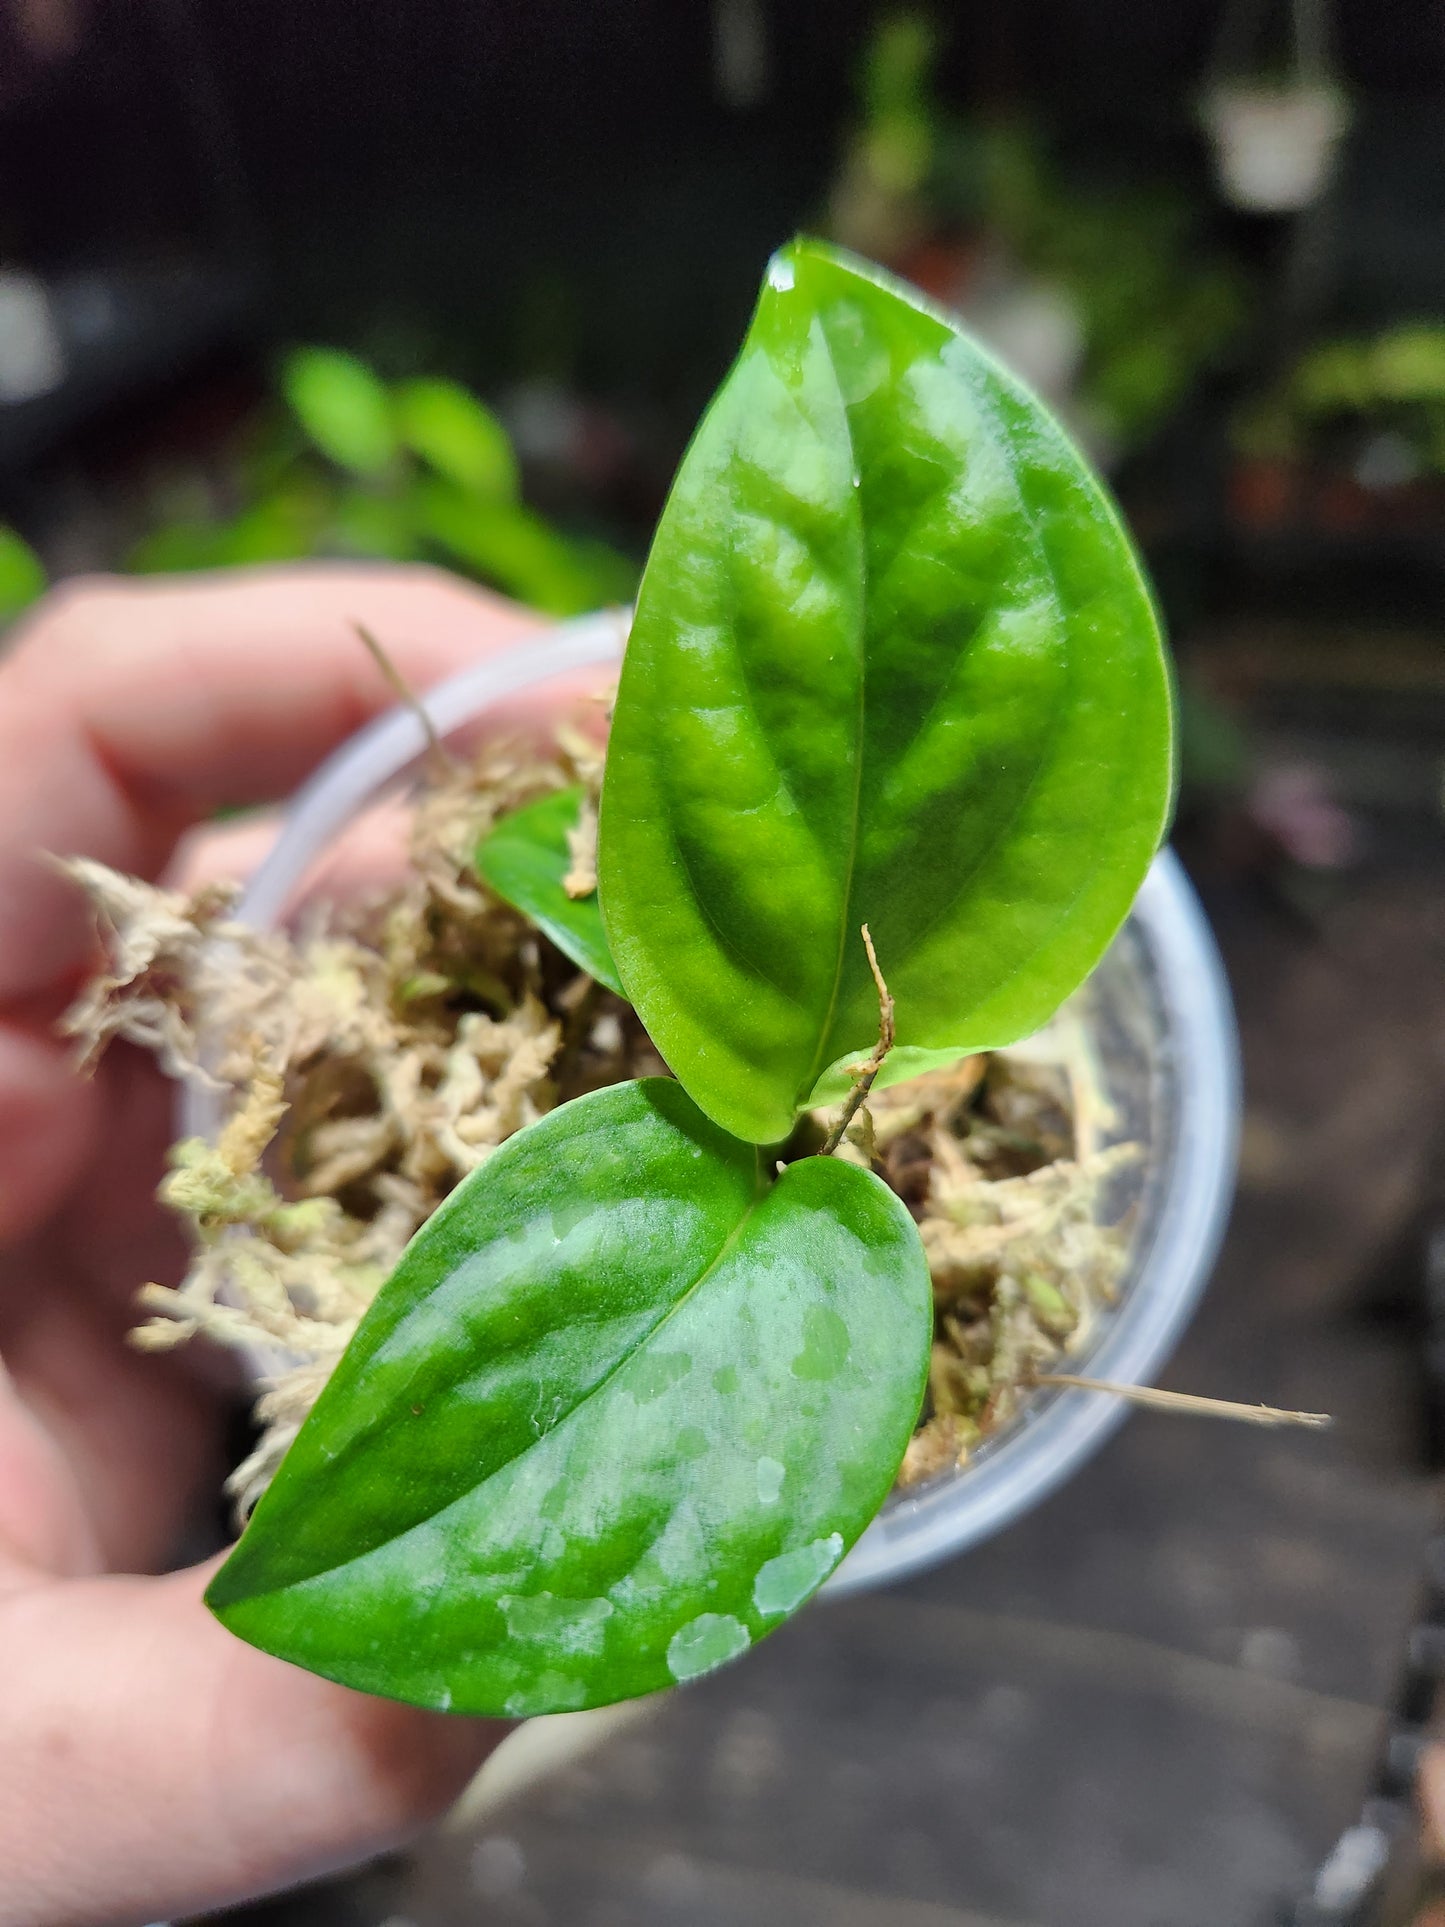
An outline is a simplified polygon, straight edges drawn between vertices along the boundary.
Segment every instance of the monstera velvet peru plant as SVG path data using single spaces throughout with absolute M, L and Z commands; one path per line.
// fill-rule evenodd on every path
M 826 1579 L 885 1499 L 921 1406 L 931 1338 L 930 1272 L 911 1213 L 866 1162 L 829 1155 L 863 1091 L 1031 1034 L 1087 975 L 1126 915 L 1167 823 L 1172 777 L 1170 686 L 1156 618 L 1134 554 L 1100 485 L 1038 401 L 952 323 L 884 274 L 822 245 L 798 242 L 774 258 L 741 352 L 687 452 L 655 536 L 622 669 L 602 790 L 595 894 L 567 892 L 580 797 L 555 794 L 499 823 L 478 855 L 482 874 L 587 972 L 629 998 L 674 1075 L 611 1086 L 562 1105 L 497 1149 L 423 1225 L 367 1314 L 208 1597 L 213 1611 L 241 1638 L 349 1685 L 440 1709 L 515 1716 L 604 1703 L 707 1673 L 774 1629 Z M 825 1140 L 808 1114 L 845 1106 Z

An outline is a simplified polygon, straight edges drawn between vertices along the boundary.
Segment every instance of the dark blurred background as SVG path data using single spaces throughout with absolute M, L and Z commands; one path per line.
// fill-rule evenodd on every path
M 1177 839 L 1212 913 L 1237 990 L 1248 1078 L 1240 1200 L 1214 1288 L 1168 1379 L 1188 1389 L 1336 1413 L 1325 1439 L 1137 1418 L 1070 1487 L 990 1546 L 889 1594 L 812 1610 L 747 1663 L 657 1707 L 548 1730 L 443 1838 L 404 1860 L 249 1916 L 278 1923 L 922 1927 L 1216 1927 L 1419 1919 L 1410 1795 L 1445 1656 L 1435 1478 L 1445 1431 L 1445 1237 L 1438 1230 L 1445 1030 L 1445 3 L 1429 0 L 1007 0 L 900 10 L 868 0 L 529 0 L 0 0 L 0 619 L 69 573 L 214 567 L 319 554 L 433 558 L 560 615 L 628 596 L 679 450 L 737 343 L 769 250 L 800 228 L 833 234 L 947 301 L 1052 399 L 1109 475 L 1150 562 L 1179 658 L 1185 774 Z

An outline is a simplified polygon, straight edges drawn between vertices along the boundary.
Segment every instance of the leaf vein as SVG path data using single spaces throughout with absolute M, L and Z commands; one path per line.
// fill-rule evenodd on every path
M 859 633 L 857 639 L 858 689 L 853 761 L 853 781 L 846 870 L 842 880 L 839 927 L 833 980 L 828 1004 L 819 1028 L 811 1066 L 796 1095 L 795 1105 L 803 1104 L 825 1065 L 825 1051 L 835 1020 L 843 982 L 852 917 L 852 902 L 861 828 L 864 731 L 866 722 L 868 593 L 867 552 L 862 530 L 861 506 L 857 502 L 858 491 L 854 491 L 853 512 L 858 522 L 859 583 L 858 587 Z M 819 326 L 827 349 L 828 366 L 834 382 L 850 456 L 850 469 L 857 474 L 857 456 L 847 404 L 826 329 Z

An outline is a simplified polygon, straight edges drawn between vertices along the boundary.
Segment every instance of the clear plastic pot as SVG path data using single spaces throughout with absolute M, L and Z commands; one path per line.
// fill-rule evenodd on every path
M 1238 1110 L 1237 1040 L 1224 976 L 1207 923 L 1176 859 L 1166 851 L 1156 859 L 1125 928 L 1080 996 L 1099 1085 L 1116 1118 L 1108 1136 L 1138 1142 L 1145 1152 L 1131 1182 L 1129 1251 L 1116 1302 L 1097 1323 L 1087 1348 L 1070 1356 L 1069 1370 L 1126 1383 L 1150 1382 L 1170 1353 L 1193 1311 L 1213 1262 L 1232 1192 Z M 890 1499 L 825 1590 L 834 1594 L 883 1584 L 947 1558 L 1008 1524 L 1069 1478 L 1126 1415 L 1122 1402 L 1103 1394 L 1047 1387 L 1032 1394 L 1016 1418 L 978 1450 L 965 1468 Z M 426 745 L 418 717 L 402 708 L 380 717 L 332 756 L 295 796 L 277 841 L 245 891 L 236 915 L 256 928 L 274 928 L 347 828 L 413 768 Z M 560 624 L 553 632 L 465 669 L 423 699 L 434 726 L 443 737 L 474 723 L 508 699 L 557 678 L 617 661 L 625 632 L 615 613 Z M 193 1086 L 183 1096 L 184 1133 L 213 1136 L 221 1122 L 215 1094 Z M 259 1377 L 271 1361 L 251 1361 Z
M 1091 1339 L 1061 1370 L 1127 1384 L 1150 1384 L 1184 1331 L 1212 1269 L 1233 1193 L 1239 1107 L 1238 1045 L 1228 987 L 1208 923 L 1177 859 L 1167 849 L 1155 859 L 1124 929 L 1079 995 L 1101 1086 L 1118 1119 L 1108 1135 L 1140 1142 L 1145 1154 L 1134 1176 L 1129 1248 L 1115 1303 L 1094 1327 Z M 976 1452 L 964 1469 L 916 1490 L 893 1495 L 829 1584 L 834 1594 L 884 1584 L 937 1563 L 1003 1528 L 1072 1476 L 1127 1415 L 1127 1404 L 1113 1396 L 1074 1389 L 1040 1388 L 1027 1399 L 1017 1417 Z

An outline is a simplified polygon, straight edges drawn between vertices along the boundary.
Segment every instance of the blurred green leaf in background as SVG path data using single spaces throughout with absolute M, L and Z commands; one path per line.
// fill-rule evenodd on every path
M 523 503 L 517 457 L 503 422 L 476 396 L 455 381 L 421 376 L 389 384 L 356 356 L 336 350 L 306 346 L 286 356 L 278 386 L 285 409 L 272 412 L 236 467 L 233 492 L 238 504 L 230 515 L 189 508 L 162 519 L 132 550 L 127 566 L 139 573 L 186 571 L 323 557 L 440 562 L 552 615 L 566 616 L 632 597 L 638 575 L 634 562 L 606 543 L 562 531 Z
M 381 475 L 398 457 L 398 440 L 392 398 L 378 377 L 357 358 L 337 350 L 306 348 L 291 353 L 282 370 L 282 387 L 287 401 L 312 443 L 336 465 L 362 476 Z
M 402 383 L 395 392 L 397 425 L 401 440 L 410 450 L 440 474 L 474 495 L 498 501 L 516 501 L 520 487 L 516 459 L 507 433 L 494 414 L 460 384 L 443 379 L 421 378 Z
M 48 585 L 46 572 L 37 555 L 16 531 L 0 523 L 0 624 L 9 622 L 40 596 Z
M 1378 485 L 1445 475 L 1445 324 L 1428 320 L 1402 322 L 1371 336 L 1319 340 L 1238 408 L 1231 426 L 1233 446 L 1246 459 L 1322 464 L 1353 472 L 1358 479 Z
M 1194 383 L 1227 354 L 1249 318 L 1249 284 L 1240 266 L 1210 235 L 1210 205 L 1186 179 L 1107 175 L 1062 161 L 1043 128 L 1017 107 L 961 115 L 944 103 L 934 82 L 949 35 L 944 9 L 885 10 L 874 27 L 859 74 L 860 117 L 845 147 L 829 198 L 826 222 L 833 237 L 903 274 L 959 316 L 1025 378 L 1048 388 L 1018 350 L 1018 308 L 998 327 L 1002 297 L 1044 295 L 1078 335 L 1079 364 L 1052 398 L 1099 455 L 1118 455 L 1148 443 L 1186 399 Z

